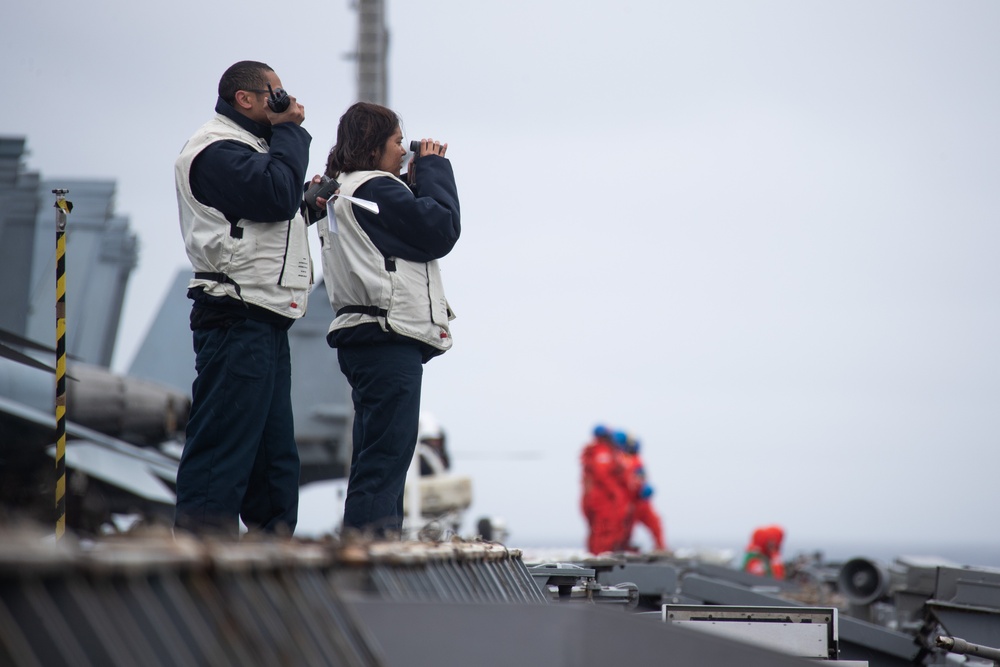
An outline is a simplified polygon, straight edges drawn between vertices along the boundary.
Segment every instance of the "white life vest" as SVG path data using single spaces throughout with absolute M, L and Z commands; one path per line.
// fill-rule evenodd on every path
M 196 276 L 189 283 L 189 288 L 203 286 L 206 294 L 240 299 L 292 319 L 298 319 L 305 314 L 309 289 L 312 283 L 312 263 L 308 245 L 307 225 L 300 212 L 287 222 L 256 222 L 245 218 L 231 224 L 220 210 L 202 204 L 193 196 L 190 181 L 190 171 L 193 160 L 201 151 L 214 142 L 228 140 L 238 141 L 262 153 L 268 152 L 268 143 L 222 115 L 218 115 L 198 130 L 186 143 L 175 164 L 175 177 L 181 228 L 188 256 Z
M 438 262 L 415 262 L 393 257 L 384 257 L 358 223 L 352 205 L 342 198 L 337 198 L 328 209 L 328 215 L 316 224 L 323 246 L 322 255 L 325 283 L 335 316 L 329 328 L 330 332 L 367 323 L 378 323 L 384 332 L 390 330 L 443 351 L 450 349 L 452 345 L 449 322 L 454 316 L 445 297 Z M 405 188 L 404 182 L 386 171 L 357 171 L 339 175 L 341 195 L 351 196 L 364 183 L 374 178 L 386 177 L 395 179 Z

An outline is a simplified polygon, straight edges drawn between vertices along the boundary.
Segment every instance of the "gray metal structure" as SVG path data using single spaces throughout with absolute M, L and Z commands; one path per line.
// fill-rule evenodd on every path
M 583 561 L 579 565 L 596 569 L 598 583 L 608 587 L 628 582 L 637 586 L 640 599 L 639 610 L 660 610 L 673 604 L 705 609 L 707 614 L 723 605 L 760 609 L 779 608 L 836 607 L 840 612 L 837 622 L 839 660 L 867 661 L 871 667 L 892 667 L 951 664 L 937 639 L 941 634 L 964 638 L 968 642 L 988 647 L 1000 647 L 1000 569 L 962 566 L 938 559 L 899 557 L 889 566 L 859 557 L 843 563 L 812 562 L 801 565 L 791 580 L 780 581 L 764 577 L 756 577 L 727 567 L 681 558 L 624 558 Z
M 388 105 L 388 74 L 387 61 L 389 46 L 389 34 L 385 20 L 385 0 L 357 0 L 356 4 L 359 20 L 358 41 L 354 55 L 357 62 L 357 79 L 358 101 L 370 102 L 382 105 Z
M 775 606 L 755 607 L 728 605 L 668 605 L 663 605 L 662 620 L 666 622 L 767 647 L 792 655 L 824 660 L 837 660 L 839 654 L 838 643 L 838 612 L 837 608 Z
M 72 335 L 67 342 L 67 354 L 73 359 L 104 367 L 110 364 L 114 350 L 128 278 L 137 261 L 138 243 L 127 218 L 114 213 L 115 182 L 73 179 L 42 180 L 37 173 L 25 171 L 22 161 L 25 149 L 25 138 L 0 138 L 0 295 L 0 329 L 34 341 L 50 342 L 55 340 L 55 220 L 50 193 L 54 187 L 69 188 L 74 208 L 66 234 L 66 272 L 72 279 L 67 289 L 67 329 Z
M 996 647 L 1000 647 L 1000 570 L 991 570 L 956 567 L 938 567 L 934 587 L 927 599 L 926 605 L 931 615 L 944 627 L 948 634 L 960 637 L 968 642 Z
M 966 655 L 971 655 L 981 657 L 992 661 L 994 665 L 1000 665 L 1000 649 L 975 644 L 956 637 L 939 636 L 937 640 L 938 646 L 947 650 L 952 653 Z
M 18 289 L 5 288 L 0 291 L 0 329 L 22 335 L 27 331 L 27 319 L 29 307 L 29 290 L 23 288 L 25 277 L 31 274 L 32 254 L 26 251 L 34 244 L 36 222 L 39 211 L 40 179 L 38 173 L 25 171 L 22 161 L 25 150 L 25 139 L 21 137 L 0 137 L 0 286 L 18 286 Z

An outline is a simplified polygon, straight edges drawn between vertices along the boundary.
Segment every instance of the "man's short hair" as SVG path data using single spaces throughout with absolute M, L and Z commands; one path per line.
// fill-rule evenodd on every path
M 220 80 L 218 90 L 219 97 L 230 104 L 234 104 L 236 92 L 240 90 L 261 90 L 266 89 L 268 82 L 266 73 L 274 70 L 265 63 L 254 61 L 241 61 L 232 65 L 225 71 Z

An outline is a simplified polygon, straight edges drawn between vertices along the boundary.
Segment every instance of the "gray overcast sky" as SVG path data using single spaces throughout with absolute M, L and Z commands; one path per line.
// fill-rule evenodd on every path
M 455 349 L 425 368 L 424 405 L 445 423 L 458 470 L 474 476 L 474 516 L 493 512 L 509 521 L 513 543 L 582 543 L 585 528 L 579 513 L 579 450 L 599 420 L 638 434 L 671 543 L 742 545 L 754 525 L 775 520 L 787 526 L 790 548 L 880 540 L 908 543 L 1000 542 L 1000 261 L 999 4 L 992 0 L 849 0 L 547 1 L 389 0 L 390 104 L 402 114 L 405 134 L 448 140 L 463 204 L 463 238 L 441 265 L 455 312 Z M 45 175 L 117 179 L 117 207 L 141 237 L 140 265 L 132 276 L 115 367 L 126 369 L 175 271 L 187 265 L 177 226 L 172 164 L 185 139 L 212 113 L 218 77 L 236 59 L 263 59 L 306 106 L 314 173 L 322 171 L 339 116 L 356 95 L 353 64 L 342 57 L 355 45 L 356 16 L 344 2 L 53 2 L 9 6 L 0 29 L 7 99 L 0 109 L 0 133 L 28 136 L 29 166 Z

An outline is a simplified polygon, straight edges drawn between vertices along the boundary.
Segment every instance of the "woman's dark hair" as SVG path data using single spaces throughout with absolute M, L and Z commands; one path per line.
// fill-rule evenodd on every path
M 218 89 L 219 97 L 231 105 L 234 103 L 236 92 L 240 90 L 257 90 L 266 88 L 268 83 L 267 73 L 274 70 L 265 63 L 254 61 L 241 61 L 232 65 L 225 71 L 220 80 Z
M 331 178 L 336 178 L 342 173 L 365 170 L 373 170 L 378 168 L 386 143 L 400 125 L 400 120 L 394 111 L 378 104 L 363 102 L 358 102 L 351 106 L 340 119 L 337 132 L 337 142 L 330 151 L 327 164 L 326 175 Z

